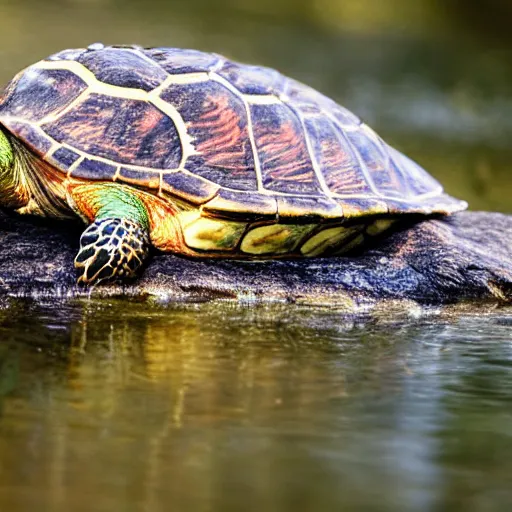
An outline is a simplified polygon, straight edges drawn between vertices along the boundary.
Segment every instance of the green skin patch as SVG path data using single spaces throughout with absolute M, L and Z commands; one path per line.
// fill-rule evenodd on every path
M 76 187 L 72 194 L 73 203 L 82 216 L 94 217 L 94 221 L 83 233 L 80 240 L 80 249 L 75 260 L 75 266 L 79 273 L 78 283 L 88 284 L 135 277 L 149 254 L 150 241 L 149 236 L 149 218 L 144 204 L 128 187 L 114 184 L 93 184 Z
M 80 215 L 90 216 L 92 214 L 96 220 L 108 218 L 127 218 L 137 223 L 146 230 L 149 230 L 149 217 L 145 206 L 141 200 L 132 192 L 128 186 L 114 184 L 114 183 L 97 184 L 83 185 L 75 188 L 73 192 L 73 201 L 78 209 Z

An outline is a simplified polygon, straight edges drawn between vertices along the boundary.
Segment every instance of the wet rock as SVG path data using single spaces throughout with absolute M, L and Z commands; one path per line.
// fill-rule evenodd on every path
M 408 301 L 423 304 L 444 304 L 467 300 L 492 300 L 504 302 L 512 302 L 512 217 L 495 213 L 465 212 L 446 219 L 430 219 L 398 231 L 360 254 L 347 257 L 286 261 L 272 261 L 194 260 L 161 253 L 155 254 L 141 279 L 127 285 L 102 285 L 89 289 L 76 286 L 73 262 L 82 226 L 24 218 L 6 213 L 0 213 L 0 296 L 35 297 L 126 296 L 164 301 L 202 301 L 216 299 L 283 301 L 313 304 L 331 304 L 349 311 L 377 303 L 382 299 Z

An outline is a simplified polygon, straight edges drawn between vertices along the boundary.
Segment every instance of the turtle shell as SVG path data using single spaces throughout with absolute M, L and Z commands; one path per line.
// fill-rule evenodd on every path
M 58 171 L 72 178 L 127 183 L 163 196 L 176 196 L 195 205 L 202 205 L 202 212 L 231 217 L 239 215 L 277 216 L 281 219 L 318 215 L 324 218 L 356 217 L 370 214 L 405 213 L 451 213 L 465 208 L 467 204 L 445 195 L 441 185 L 415 163 L 388 145 L 355 115 L 318 92 L 271 69 L 235 63 L 217 55 L 191 50 L 163 48 L 118 47 L 95 44 L 86 49 L 65 50 L 24 70 L 8 85 L 0 99 L 0 123 Z

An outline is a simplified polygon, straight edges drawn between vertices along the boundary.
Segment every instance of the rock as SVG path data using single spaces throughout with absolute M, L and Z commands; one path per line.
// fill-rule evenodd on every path
M 0 297 L 64 297 L 87 296 L 99 297 L 126 296 L 163 301 L 202 301 L 216 299 L 279 301 L 333 305 L 351 311 L 386 300 L 438 305 L 469 300 L 512 302 L 512 216 L 480 212 L 463 212 L 450 218 L 429 219 L 396 232 L 361 254 L 345 257 L 303 260 L 281 260 L 252 262 L 229 260 L 194 260 L 161 253 L 155 254 L 141 278 L 129 285 L 102 285 L 89 289 L 76 286 L 73 263 L 82 226 L 22 217 L 7 213 L 0 213 Z

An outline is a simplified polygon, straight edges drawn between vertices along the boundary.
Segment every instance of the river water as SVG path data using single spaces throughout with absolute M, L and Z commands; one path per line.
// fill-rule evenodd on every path
M 442 314 L 433 309 L 422 317 L 369 319 L 344 317 L 333 308 L 317 309 L 279 305 L 187 304 L 171 307 L 119 301 L 85 302 L 54 304 L 6 303 L 0 325 L 1 348 L 0 365 L 0 511 L 101 511 L 376 510 L 506 510 L 512 499 L 510 476 L 512 469 L 512 310 L 507 308 Z

